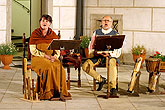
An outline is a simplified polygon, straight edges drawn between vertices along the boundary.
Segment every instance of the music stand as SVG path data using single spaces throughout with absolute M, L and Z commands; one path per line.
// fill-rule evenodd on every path
M 105 35 L 101 36 L 97 36 L 95 40 L 94 47 L 95 50 L 98 51 L 103 51 L 107 50 L 107 51 L 121 48 L 122 47 L 125 36 L 126 35 L 115 35 L 111 36 L 113 35 L 107 36 L 108 35 Z M 109 74 L 110 74 L 109 71 L 110 71 L 109 68 L 109 61 L 110 57 L 108 57 L 108 61 L 107 63 L 108 65 L 107 70 L 108 68 L 107 72 L 107 76 L 108 86 L 107 95 L 100 95 L 97 97 L 102 97 L 107 99 L 110 98 L 119 98 L 119 96 L 110 96 L 110 89 Z
M 48 50 L 60 50 L 60 63 L 61 61 L 60 68 L 60 97 L 58 98 L 54 98 L 51 100 L 59 100 L 64 101 L 69 98 L 65 97 L 67 98 L 63 97 L 62 92 L 62 63 L 63 57 L 61 53 L 63 53 L 61 51 L 66 49 L 67 50 L 75 49 L 79 47 L 81 42 L 81 40 L 61 40 L 53 39 L 48 48 Z
M 96 37 L 94 45 L 94 49 L 98 51 L 105 51 L 105 49 L 111 50 L 118 49 L 122 47 L 125 36 L 126 35 L 108 35 L 110 36 L 106 35 L 100 35 Z M 107 47 L 107 46 L 111 48 L 110 49 L 108 48 Z

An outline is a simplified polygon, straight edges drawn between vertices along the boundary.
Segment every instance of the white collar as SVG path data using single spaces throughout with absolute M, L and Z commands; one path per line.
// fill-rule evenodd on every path
M 111 28 L 107 30 L 104 30 L 102 27 L 102 32 L 105 34 L 107 34 L 111 32 L 112 30 L 112 28 Z

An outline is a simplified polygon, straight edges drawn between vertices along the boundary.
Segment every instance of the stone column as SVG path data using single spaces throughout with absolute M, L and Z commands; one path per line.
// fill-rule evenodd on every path
M 11 4 L 12 0 L 2 0 L 4 1 L 0 1 L 0 12 L 1 18 L 0 33 L 0 45 L 2 43 L 6 43 L 11 42 Z
M 80 39 L 80 36 L 83 36 L 83 11 L 84 1 L 82 0 L 77 0 L 77 4 L 76 8 L 77 6 L 76 11 L 76 34 L 75 39 L 78 40 Z
M 6 43 L 12 42 L 11 41 L 11 28 L 12 14 L 12 7 L 11 3 L 12 5 L 12 0 L 7 0 L 6 7 L 6 15 L 7 13 L 6 18 Z
M 44 14 L 48 14 L 52 16 L 53 16 L 53 0 L 42 0 L 42 6 L 40 7 L 42 7 L 41 11 L 42 9 L 41 13 L 42 12 L 41 14 L 43 15 Z M 50 27 L 53 28 L 53 24 L 52 23 Z

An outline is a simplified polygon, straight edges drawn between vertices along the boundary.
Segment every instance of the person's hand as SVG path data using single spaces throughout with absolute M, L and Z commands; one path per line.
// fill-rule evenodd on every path
M 53 62 L 58 58 L 55 56 L 50 56 L 51 63 L 52 62 Z
M 45 54 L 44 57 L 45 59 L 46 57 L 49 61 L 51 58 L 50 56 Z
M 108 53 L 104 53 L 104 52 L 100 54 L 104 57 L 106 57 L 110 55 Z

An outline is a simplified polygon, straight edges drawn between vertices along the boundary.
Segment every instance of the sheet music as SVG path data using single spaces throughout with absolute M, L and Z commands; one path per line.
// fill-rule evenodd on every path
M 81 40 L 65 40 L 53 39 L 49 45 L 48 48 L 48 50 L 59 50 L 61 48 L 65 48 L 65 50 L 69 50 L 78 48 L 80 46 Z
M 104 53 L 108 53 L 112 56 L 110 57 L 115 57 L 116 58 L 120 57 L 121 53 L 121 49 L 122 51 L 121 47 L 120 49 L 114 49 L 114 51 L 97 51 L 98 54 Z
M 103 51 L 107 49 L 110 50 L 117 49 L 121 48 L 122 47 L 125 36 L 126 35 L 98 35 L 95 40 L 94 45 L 94 49 L 98 51 Z M 110 46 L 110 49 L 109 48 Z

